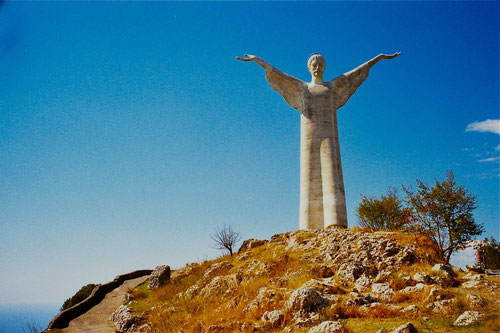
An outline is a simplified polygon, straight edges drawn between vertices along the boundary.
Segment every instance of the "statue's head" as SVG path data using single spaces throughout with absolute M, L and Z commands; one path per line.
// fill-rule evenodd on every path
M 323 56 L 317 53 L 314 53 L 308 60 L 307 66 L 308 70 L 311 74 L 313 76 L 317 78 L 322 78 L 324 70 L 325 70 L 325 60 Z

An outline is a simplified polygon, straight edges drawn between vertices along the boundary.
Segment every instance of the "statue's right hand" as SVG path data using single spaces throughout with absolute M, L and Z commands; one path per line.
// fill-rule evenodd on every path
M 253 55 L 245 54 L 243 55 L 247 58 L 238 57 L 237 55 L 236 59 L 242 61 L 248 62 L 249 61 L 255 61 L 260 58 Z

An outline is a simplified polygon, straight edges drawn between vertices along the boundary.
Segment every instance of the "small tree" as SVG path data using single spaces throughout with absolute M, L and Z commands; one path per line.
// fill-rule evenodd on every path
M 487 269 L 500 269 L 500 243 L 493 238 L 489 239 L 486 238 L 483 243 L 480 249 L 482 253 L 484 261 L 484 264 Z
M 438 247 L 440 254 L 447 264 L 449 261 L 452 253 L 466 248 L 468 242 L 475 236 L 480 235 L 483 231 L 482 225 L 476 223 L 471 212 L 477 207 L 475 197 L 468 192 L 463 186 L 457 186 L 455 181 L 453 172 L 447 172 L 447 178 L 441 182 L 435 180 L 435 186 L 431 187 L 417 179 L 417 189 L 415 193 L 410 188 L 402 187 L 406 195 L 406 201 L 412 210 L 414 223 L 434 241 Z
M 229 251 L 230 255 L 233 256 L 233 250 L 236 246 L 236 245 L 241 239 L 241 235 L 237 232 L 233 230 L 231 226 L 225 226 L 220 229 L 216 229 L 214 233 L 211 237 L 215 244 L 215 248 L 221 250 L 225 250 Z
M 405 215 L 401 200 L 399 197 L 396 189 L 390 188 L 385 195 L 382 195 L 380 199 L 373 197 L 369 197 L 362 195 L 361 203 L 358 205 L 357 212 L 358 219 L 360 226 L 378 230 L 381 229 L 400 229 L 404 221 L 403 219 Z

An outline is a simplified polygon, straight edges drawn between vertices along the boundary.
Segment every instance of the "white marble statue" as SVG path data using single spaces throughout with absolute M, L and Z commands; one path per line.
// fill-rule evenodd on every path
M 300 184 L 300 218 L 299 225 L 300 229 L 308 229 L 323 228 L 331 225 L 347 229 L 347 218 L 337 124 L 337 110 L 344 105 L 368 76 L 369 69 L 381 59 L 393 59 L 401 53 L 399 52 L 391 55 L 381 54 L 358 67 L 328 82 L 323 82 L 323 74 L 325 67 L 325 61 L 322 55 L 314 54 L 308 60 L 307 67 L 312 76 L 310 84 L 282 72 L 268 63 L 256 56 L 245 54 L 245 58 L 236 57 L 236 59 L 247 62 L 254 61 L 266 70 L 266 78 L 273 89 L 280 93 L 288 104 L 293 108 L 301 112 Z

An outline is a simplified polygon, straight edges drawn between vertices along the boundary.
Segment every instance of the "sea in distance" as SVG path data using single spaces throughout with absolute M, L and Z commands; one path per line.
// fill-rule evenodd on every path
M 0 333 L 26 333 L 31 332 L 29 328 L 31 326 L 35 328 L 40 332 L 45 329 L 52 318 L 59 312 L 60 304 L 38 304 L 34 305 L 30 304 L 0 304 Z

